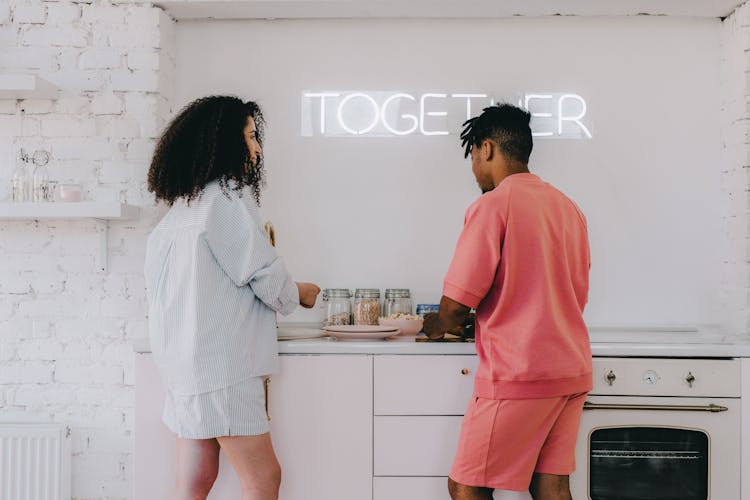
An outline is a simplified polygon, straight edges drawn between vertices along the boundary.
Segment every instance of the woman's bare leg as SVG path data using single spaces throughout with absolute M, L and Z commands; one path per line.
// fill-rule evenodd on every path
M 216 439 L 185 439 L 177 437 L 176 485 L 172 500 L 205 500 L 218 474 L 219 464 L 219 444 Z
M 256 436 L 230 436 L 217 438 L 222 450 L 228 458 L 240 480 L 243 494 L 242 500 L 277 500 L 281 477 L 281 470 L 272 446 L 270 432 Z

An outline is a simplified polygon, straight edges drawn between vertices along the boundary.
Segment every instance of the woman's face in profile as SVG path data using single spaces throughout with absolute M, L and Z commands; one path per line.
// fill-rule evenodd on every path
M 262 154 L 262 150 L 258 141 L 256 127 L 253 117 L 248 116 L 246 125 L 243 131 L 245 140 L 250 154 L 252 164 L 255 165 Z

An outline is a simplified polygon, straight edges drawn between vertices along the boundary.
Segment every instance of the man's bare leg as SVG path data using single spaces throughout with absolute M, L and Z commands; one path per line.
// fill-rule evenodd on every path
M 569 484 L 569 476 L 565 476 L 539 473 L 533 475 L 530 492 L 534 500 L 572 500 Z
M 449 478 L 448 481 L 448 489 L 451 496 L 452 500 L 492 500 L 493 489 L 489 488 L 470 486 L 459 483 Z

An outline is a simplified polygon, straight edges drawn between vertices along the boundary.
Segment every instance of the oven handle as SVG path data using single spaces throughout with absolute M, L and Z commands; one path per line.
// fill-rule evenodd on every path
M 647 410 L 670 411 L 705 411 L 714 413 L 728 411 L 728 407 L 712 404 L 700 406 L 696 405 L 661 405 L 639 404 L 615 404 L 591 403 L 587 401 L 584 404 L 583 410 Z

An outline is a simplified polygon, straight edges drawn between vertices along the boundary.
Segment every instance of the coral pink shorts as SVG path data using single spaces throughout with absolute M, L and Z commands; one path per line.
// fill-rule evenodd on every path
M 534 472 L 558 475 L 568 475 L 575 470 L 575 446 L 586 393 L 567 396 L 538 399 L 512 400 L 496 400 L 473 397 L 463 421 L 457 453 L 450 474 L 451 479 L 463 485 L 518 491 L 528 491 Z

